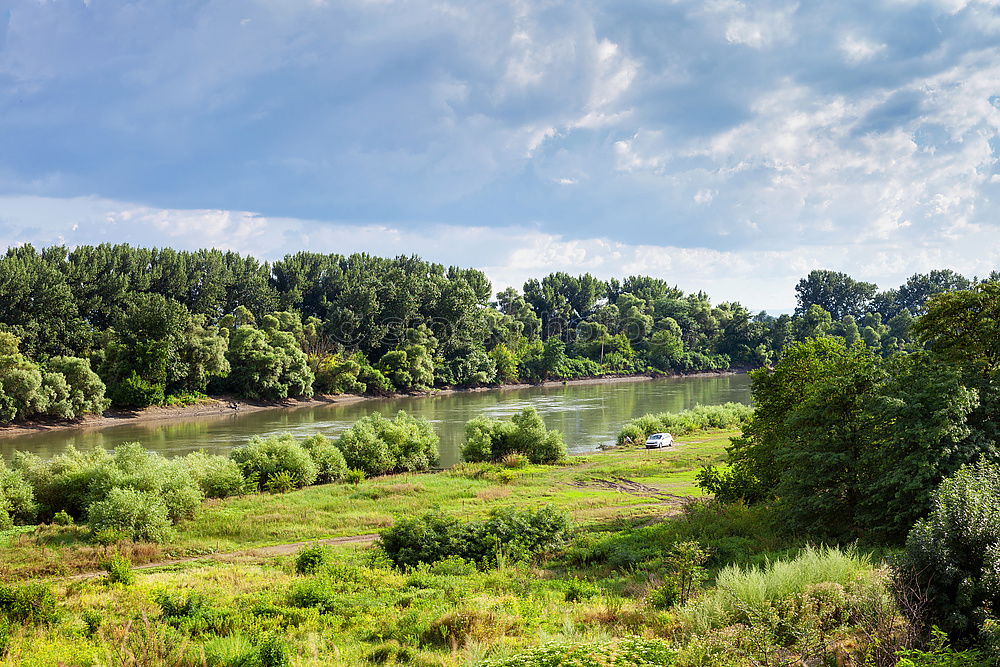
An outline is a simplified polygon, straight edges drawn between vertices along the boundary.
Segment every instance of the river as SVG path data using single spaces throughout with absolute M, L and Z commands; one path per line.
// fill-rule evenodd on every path
M 678 411 L 698 405 L 718 404 L 731 401 L 749 403 L 749 376 L 741 374 L 723 376 L 666 378 L 647 381 L 574 384 L 513 389 L 447 393 L 441 395 L 369 400 L 312 407 L 267 410 L 251 413 L 202 417 L 181 421 L 155 421 L 89 429 L 59 430 L 26 434 L 0 440 L 0 454 L 7 459 L 14 450 L 30 451 L 46 457 L 62 452 L 68 444 L 82 449 L 98 446 L 112 448 L 120 443 L 138 441 L 148 448 L 170 457 L 200 450 L 222 454 L 254 436 L 289 432 L 302 437 L 319 432 L 332 437 L 349 427 L 355 420 L 377 411 L 390 416 L 400 409 L 431 421 L 440 438 L 441 463 L 448 466 L 458 461 L 465 422 L 475 416 L 507 417 L 527 406 L 535 406 L 549 428 L 562 430 L 570 452 L 595 451 L 601 444 L 612 443 L 624 421 L 651 412 Z

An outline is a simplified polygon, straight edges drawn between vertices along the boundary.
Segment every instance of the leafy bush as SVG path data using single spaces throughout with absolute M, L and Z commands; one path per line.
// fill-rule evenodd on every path
M 66 398 L 70 413 L 69 418 L 75 417 L 88 413 L 100 414 L 109 406 L 110 400 L 105 398 L 106 387 L 96 372 L 92 370 L 89 360 L 76 357 L 56 356 L 45 362 L 45 367 L 48 371 L 62 375 L 65 379 L 68 390 Z
M 301 444 L 312 458 L 318 469 L 317 483 L 326 483 L 338 481 L 344 478 L 348 469 L 346 462 L 342 453 L 331 441 L 321 434 L 317 434 L 303 440 Z
M 132 569 L 132 565 L 128 558 L 116 552 L 110 559 L 102 563 L 102 567 L 107 573 L 106 581 L 110 584 L 121 584 L 127 587 L 135 582 L 135 575 Z
M 554 642 L 522 652 L 511 657 L 488 660 L 482 663 L 484 667 L 668 667 L 674 664 L 675 652 L 665 640 L 628 637 L 609 641 L 580 643 Z
M 500 464 L 507 468 L 518 469 L 525 467 L 529 462 L 527 457 L 523 454 L 519 452 L 511 452 L 502 457 Z
M 309 453 L 300 445 L 295 442 L 289 433 L 264 439 L 256 436 L 251 439 L 248 444 L 234 450 L 230 456 L 240 467 L 246 480 L 257 480 L 258 489 L 265 490 L 270 480 L 280 473 L 287 473 L 292 487 L 299 488 L 313 483 L 317 478 L 318 472 L 317 467 Z
M 272 473 L 264 485 L 267 492 L 271 494 L 277 494 L 288 493 L 298 487 L 294 478 L 290 472 L 286 470 L 282 470 L 277 472 Z
M 14 453 L 13 464 L 33 487 L 41 520 L 49 519 L 62 509 L 78 521 L 86 516 L 88 507 L 108 497 L 111 489 L 126 488 L 157 496 L 165 503 L 170 520 L 192 517 L 199 509 L 203 495 L 183 459 L 169 460 L 155 453 L 147 451 L 139 443 L 124 443 L 110 453 L 100 448 L 83 453 L 70 446 L 63 454 L 47 459 L 20 452 Z
M 138 491 L 132 488 L 115 487 L 109 492 L 104 499 L 91 504 L 88 509 L 88 525 L 94 534 L 107 530 L 122 531 L 134 541 L 165 542 L 172 536 L 171 523 L 167 506 L 162 498 L 149 492 Z
M 938 625 L 952 640 L 964 642 L 977 637 L 986 621 L 1000 608 L 1000 520 L 1000 466 L 985 464 L 964 467 L 942 482 L 933 494 L 931 514 L 916 524 L 910 532 L 898 575 L 902 589 L 927 598 L 926 617 L 912 620 Z
M 350 484 L 357 485 L 366 480 L 365 471 L 354 468 L 347 471 L 344 477 L 344 481 Z
M 88 491 L 88 499 L 92 502 L 105 498 L 112 489 L 129 488 L 159 496 L 167 507 L 168 515 L 172 521 L 193 517 L 199 508 L 203 497 L 197 484 L 188 472 L 182 461 L 169 460 L 153 452 L 147 451 L 138 443 L 125 443 L 118 447 L 92 471 Z
M 576 577 L 572 577 L 567 581 L 564 593 L 564 599 L 568 602 L 579 602 L 591 598 L 597 594 L 600 590 L 594 584 Z
M 466 423 L 465 432 L 466 438 L 462 448 L 462 455 L 465 460 L 473 462 L 498 461 L 511 454 L 522 453 L 533 463 L 553 463 L 563 458 L 567 452 L 560 431 L 548 431 L 534 408 L 528 406 L 508 421 L 497 420 L 485 417 L 477 417 Z
M 268 633 L 259 638 L 257 644 L 258 658 L 260 667 L 291 667 L 291 652 L 287 643 L 283 638 L 276 634 L 272 633 Z
M 296 572 L 300 574 L 313 574 L 317 571 L 330 560 L 330 549 L 319 544 L 303 547 L 296 556 L 295 565 Z
M 210 606 L 206 597 L 194 591 L 189 591 L 184 595 L 174 595 L 162 590 L 156 595 L 155 600 L 165 618 L 171 619 L 184 618 L 194 618 L 203 616 Z
M 1 458 L 0 461 L 0 530 L 9 529 L 14 524 L 28 524 L 35 518 L 36 508 L 33 491 L 29 483 L 19 471 L 8 468 Z
M 51 589 L 47 584 L 37 583 L 17 585 L 0 584 L 0 617 L 14 623 L 25 625 L 34 624 L 51 624 L 57 620 L 56 601 Z
M 711 428 L 732 429 L 741 427 L 748 422 L 753 414 L 753 408 L 748 405 L 730 402 L 720 405 L 704 406 L 698 405 L 691 409 L 676 413 L 647 414 L 627 422 L 621 429 L 617 438 L 617 445 L 624 445 L 627 437 L 634 443 L 644 441 L 650 434 L 660 432 L 669 432 L 675 435 L 682 435 L 701 430 L 706 430 Z
M 933 628 L 929 645 L 923 649 L 914 649 L 902 650 L 897 653 L 898 661 L 895 667 L 990 667 L 997 664 L 997 656 L 988 656 L 984 651 L 972 649 L 961 651 L 956 650 L 949 645 L 947 634 L 938 628 Z
M 425 470 L 437 464 L 439 439 L 429 421 L 411 416 L 401 410 L 391 421 L 378 413 L 360 419 L 338 439 L 336 446 L 342 453 L 349 468 L 362 470 L 369 476 L 401 472 Z
M 56 512 L 52 519 L 52 523 L 56 525 L 65 526 L 69 526 L 74 524 L 74 520 L 72 516 L 64 510 L 60 510 L 59 512 Z
M 238 326 L 231 334 L 229 347 L 226 356 L 231 368 L 228 382 L 231 388 L 242 396 L 272 400 L 283 400 L 291 396 L 312 396 L 314 376 L 308 364 L 308 359 L 292 334 L 271 326 L 266 332 L 248 325 Z
M 112 402 L 116 405 L 128 408 L 143 408 L 153 405 L 161 405 L 165 399 L 164 384 L 151 382 L 141 378 L 134 369 L 129 376 L 117 383 L 112 383 L 109 393 Z
M 439 513 L 431 513 L 418 517 L 401 519 L 393 526 L 380 532 L 379 546 L 392 562 L 399 567 L 413 567 L 421 563 L 431 563 L 455 556 L 483 565 L 496 562 L 499 557 L 514 560 L 522 559 L 563 546 L 569 538 L 570 526 L 566 516 L 549 507 L 544 507 L 537 510 L 519 510 L 504 508 L 495 510 L 483 521 L 463 522 Z
M 245 492 L 247 484 L 240 466 L 232 459 L 222 456 L 208 454 L 204 452 L 194 452 L 184 457 L 183 462 L 190 476 L 195 480 L 205 497 L 210 498 L 224 498 L 240 495 Z

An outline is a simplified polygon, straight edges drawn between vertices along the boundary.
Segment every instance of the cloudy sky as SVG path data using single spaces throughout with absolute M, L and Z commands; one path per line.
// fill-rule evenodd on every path
M 793 284 L 812 268 L 835 268 L 889 287 L 918 271 L 945 267 L 980 276 L 1000 267 L 1000 5 L 996 0 L 878 0 L 822 2 L 707 0 L 133 0 L 0 0 L 0 244 L 125 242 L 191 248 L 216 245 L 274 259 L 289 251 L 416 253 L 442 263 L 484 268 L 499 288 L 556 270 L 610 277 L 642 272 L 756 308 L 782 309 L 794 305 Z

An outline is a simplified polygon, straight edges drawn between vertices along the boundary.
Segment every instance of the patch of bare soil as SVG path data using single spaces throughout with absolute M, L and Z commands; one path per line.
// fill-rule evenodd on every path
M 664 501 L 672 500 L 680 502 L 687 501 L 686 497 L 668 493 L 654 487 L 621 477 L 609 479 L 595 478 L 573 482 L 572 486 L 583 487 L 596 487 L 608 490 L 616 491 L 638 497 L 649 498 Z

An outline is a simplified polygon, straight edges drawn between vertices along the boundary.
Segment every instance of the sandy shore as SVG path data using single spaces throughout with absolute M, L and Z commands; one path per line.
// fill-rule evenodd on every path
M 413 396 L 443 396 L 460 393 L 491 391 L 507 391 L 542 386 L 586 385 L 650 381 L 657 378 L 647 375 L 615 376 L 559 381 L 551 381 L 540 384 L 520 384 L 462 389 L 443 389 L 414 394 L 393 394 L 386 396 L 343 395 L 331 396 L 319 395 L 311 399 L 292 399 L 272 402 L 252 401 L 226 396 L 212 397 L 196 405 L 167 407 L 155 406 L 136 411 L 108 410 L 102 415 L 89 415 L 79 420 L 36 420 L 14 423 L 0 427 L 0 438 L 8 438 L 31 433 L 77 429 L 99 429 L 117 425 L 153 422 L 176 422 L 205 417 L 250 413 L 266 410 L 306 408 L 335 404 L 348 404 L 367 400 Z M 707 377 L 736 374 L 737 370 L 717 373 L 702 373 L 683 376 L 657 376 L 662 377 Z

